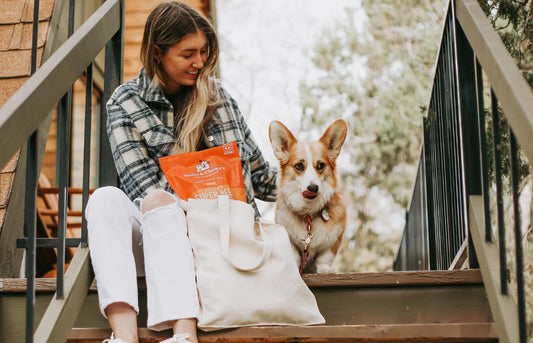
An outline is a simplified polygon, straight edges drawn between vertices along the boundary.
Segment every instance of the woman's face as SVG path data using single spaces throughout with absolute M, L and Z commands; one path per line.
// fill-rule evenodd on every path
M 156 54 L 156 58 L 160 61 L 164 71 L 164 76 L 167 87 L 167 94 L 176 94 L 181 86 L 191 86 L 195 84 L 198 76 L 199 71 L 203 68 L 207 58 L 207 39 L 205 33 L 200 30 L 186 36 L 180 41 L 170 47 L 165 55 Z

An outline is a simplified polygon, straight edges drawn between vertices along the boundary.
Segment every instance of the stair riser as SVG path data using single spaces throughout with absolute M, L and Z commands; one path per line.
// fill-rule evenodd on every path
M 359 288 L 337 287 L 312 288 L 315 295 L 320 309 L 326 320 L 328 325 L 367 325 L 398 324 L 441 323 L 493 323 L 485 293 L 481 285 L 461 285 L 459 286 L 403 287 Z M 0 297 L 0 341 L 22 341 L 24 336 L 25 310 L 25 297 L 21 294 L 2 293 Z M 75 327 L 79 328 L 102 327 L 108 327 L 107 320 L 99 313 L 97 295 L 92 291 L 86 299 L 82 310 L 76 321 Z M 36 297 L 35 320 L 36 326 L 53 294 L 39 293 Z M 146 327 L 146 294 L 141 292 L 139 298 L 141 312 L 138 319 L 140 327 Z
M 327 321 L 327 325 L 356 325 L 438 323 L 492 323 L 493 321 L 483 287 L 479 285 L 462 285 L 454 287 L 445 286 L 433 287 L 364 288 L 325 288 L 313 289 L 320 309 Z

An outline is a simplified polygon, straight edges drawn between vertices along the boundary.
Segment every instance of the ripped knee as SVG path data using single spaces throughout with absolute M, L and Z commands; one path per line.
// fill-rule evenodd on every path
M 141 210 L 143 214 L 151 210 L 156 208 L 165 206 L 177 201 L 176 200 L 175 197 L 171 194 L 163 190 L 155 190 L 148 194 L 142 201 L 141 206 Z

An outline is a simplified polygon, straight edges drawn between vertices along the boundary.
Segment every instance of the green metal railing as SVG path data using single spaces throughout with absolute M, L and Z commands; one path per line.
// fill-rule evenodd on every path
M 451 0 L 445 25 L 428 113 L 424 121 L 424 139 L 417 178 L 407 216 L 406 227 L 394 268 L 398 270 L 460 268 L 467 257 L 470 268 L 480 268 L 498 333 L 501 342 L 526 342 L 528 334 L 526 311 L 523 259 L 523 241 L 518 200 L 519 168 L 531 168 L 533 152 L 533 93 L 500 38 L 475 0 Z M 516 266 L 516 295 L 509 290 L 509 269 L 503 208 L 504 191 L 510 199 L 511 207 L 509 215 L 515 243 L 513 261 Z M 493 202 L 497 204 L 495 225 L 491 219 L 490 200 L 491 188 L 496 190 Z M 508 165 L 502 164 L 502 153 L 509 157 Z M 492 105 L 488 108 L 484 106 L 487 96 Z M 506 185 L 502 179 L 502 173 L 508 176 Z M 491 122 L 492 130 L 488 130 L 487 120 Z M 505 132 L 499 132 L 501 127 L 509 127 Z M 506 153 L 501 150 L 504 146 L 510 147 Z M 493 237 L 495 231 L 498 238 L 497 243 Z

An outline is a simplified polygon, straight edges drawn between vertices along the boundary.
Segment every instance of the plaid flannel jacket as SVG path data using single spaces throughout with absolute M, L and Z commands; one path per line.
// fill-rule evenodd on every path
M 160 167 L 158 159 L 169 154 L 176 140 L 173 130 L 174 117 L 172 104 L 168 101 L 161 90 L 150 87 L 150 81 L 143 68 L 137 77 L 118 87 L 114 92 L 107 104 L 107 131 L 121 186 L 131 200 L 145 196 L 151 189 L 163 189 L 173 192 Z M 217 81 L 220 101 L 212 115 L 206 131 L 204 142 L 207 147 L 219 146 L 233 141 L 237 142 L 241 160 L 244 183 L 248 202 L 254 207 L 257 218 L 259 214 L 254 197 L 266 201 L 275 201 L 276 193 L 277 169 L 271 166 L 264 159 L 234 99 L 230 96 Z

